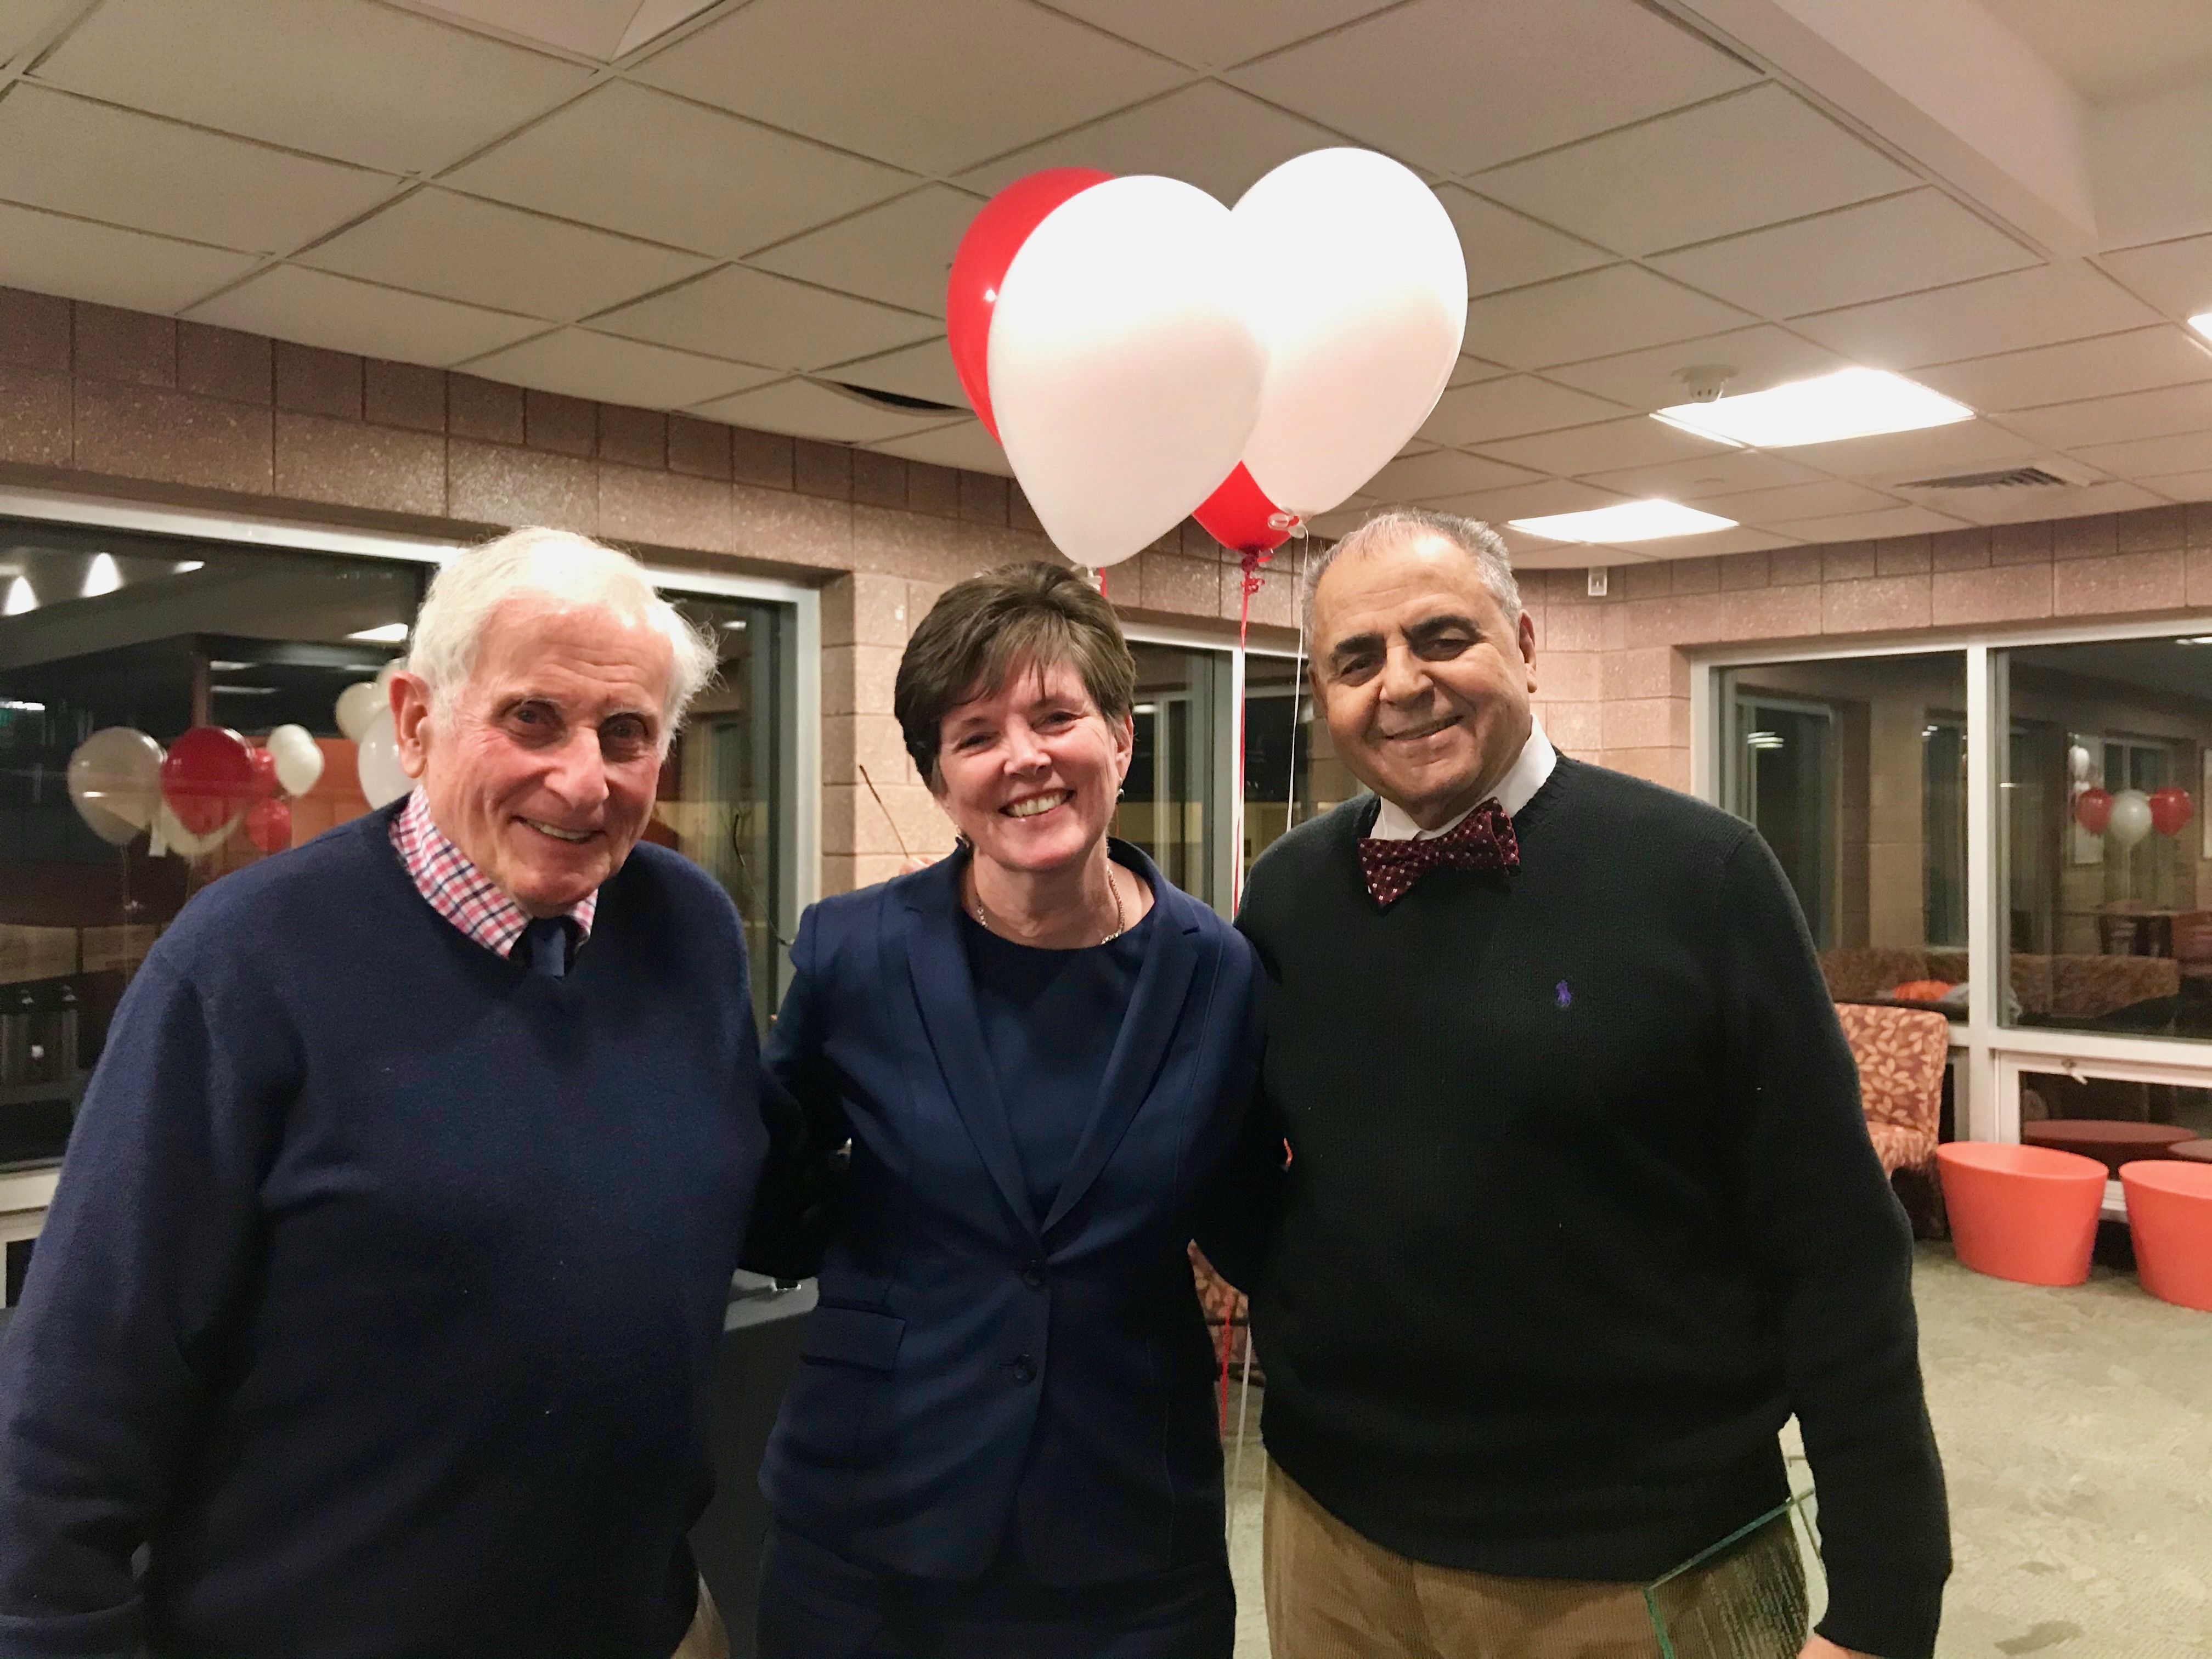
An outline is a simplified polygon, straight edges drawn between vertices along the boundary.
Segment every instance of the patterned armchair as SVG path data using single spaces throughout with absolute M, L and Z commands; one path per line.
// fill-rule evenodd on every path
M 1843 1003 L 1836 1010 L 1859 1069 L 1863 1109 L 1871 1139 L 1886 1173 L 1893 1175 L 1902 1169 L 1924 1171 L 1933 1165 L 1937 1144 L 1942 1085 L 1951 1028 L 1944 1016 L 1929 1011 Z

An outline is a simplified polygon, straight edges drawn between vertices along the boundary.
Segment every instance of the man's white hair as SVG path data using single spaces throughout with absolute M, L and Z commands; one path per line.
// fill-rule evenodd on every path
M 542 527 L 517 529 L 461 554 L 436 574 L 414 623 L 406 666 L 428 686 L 434 718 L 441 714 L 453 692 L 466 684 L 476 666 L 487 629 L 501 605 L 519 597 L 544 597 L 569 606 L 602 608 L 627 622 L 641 622 L 665 637 L 672 648 L 672 668 L 662 716 L 661 745 L 664 754 L 691 702 L 713 678 L 719 664 L 716 647 L 659 593 L 639 562 L 627 554 L 573 532 Z
M 1363 523 L 1316 556 L 1310 556 L 1305 570 L 1303 597 L 1304 627 L 1308 639 L 1312 640 L 1316 596 L 1322 578 L 1336 558 L 1425 533 L 1436 535 L 1464 551 L 1474 561 L 1509 625 L 1516 624 L 1523 608 L 1508 548 L 1493 530 L 1484 522 L 1454 514 L 1412 507 L 1383 511 Z

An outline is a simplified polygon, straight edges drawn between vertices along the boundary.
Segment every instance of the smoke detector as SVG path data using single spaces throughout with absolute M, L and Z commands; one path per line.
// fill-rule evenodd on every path
M 1684 386 L 1692 402 L 1702 404 L 1715 402 L 1720 398 L 1728 385 L 1739 372 L 1733 364 L 1698 364 L 1679 369 L 1672 377 Z

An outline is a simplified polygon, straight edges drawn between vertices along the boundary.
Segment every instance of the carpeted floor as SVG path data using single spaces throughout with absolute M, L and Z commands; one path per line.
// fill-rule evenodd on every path
M 1957 1562 L 1947 1599 L 1942 1659 L 2204 1659 L 2212 1655 L 2212 1315 L 2177 1309 L 2143 1294 L 2131 1274 L 2099 1269 L 2085 1286 L 2054 1291 L 1990 1279 L 1959 1267 L 1946 1245 L 1923 1245 L 1916 1278 L 1930 1409 L 1946 1459 Z M 1241 1601 L 1237 1659 L 1269 1659 L 1259 1590 L 1261 1461 L 1255 1425 L 1263 1398 L 1255 1390 L 1242 1480 L 1232 1495 L 1231 1546 Z

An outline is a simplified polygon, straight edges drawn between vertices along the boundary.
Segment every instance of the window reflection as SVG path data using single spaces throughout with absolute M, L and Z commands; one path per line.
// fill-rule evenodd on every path
M 1213 819 L 1217 684 L 1221 668 L 1218 653 L 1132 641 L 1137 672 L 1133 756 L 1115 813 L 1111 833 L 1143 848 L 1176 886 L 1209 903 L 1215 902 Z
M 1901 1003 L 1965 1017 L 1967 979 L 1965 672 L 1961 652 L 1756 665 L 1728 670 L 1719 676 L 1723 801 L 1757 827 L 1781 863 L 1802 908 L 1832 992 L 1839 1000 Z

